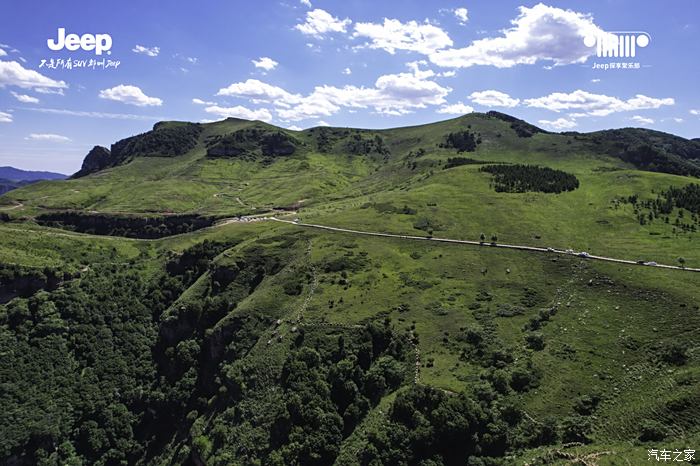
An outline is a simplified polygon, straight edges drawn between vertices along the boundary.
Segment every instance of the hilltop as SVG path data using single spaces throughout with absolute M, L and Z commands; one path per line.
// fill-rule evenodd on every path
M 630 128 L 589 133 L 553 133 L 499 112 L 489 112 L 418 126 L 379 130 L 321 127 L 296 132 L 257 121 L 229 119 L 213 123 L 160 122 L 150 131 L 90 151 L 79 171 L 66 181 L 43 181 L 0 196 L 0 405 L 0 462 L 19 464 L 250 464 L 358 465 L 398 464 L 445 465 L 567 464 L 575 459 L 606 465 L 643 463 L 647 448 L 686 448 L 700 441 L 699 290 L 698 284 L 700 217 L 700 142 L 650 130 Z

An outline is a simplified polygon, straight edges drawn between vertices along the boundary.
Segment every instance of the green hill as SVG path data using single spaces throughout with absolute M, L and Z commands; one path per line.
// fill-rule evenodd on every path
M 40 182 L 0 196 L 0 462 L 15 464 L 262 464 L 345 465 L 568 464 L 595 460 L 600 464 L 643 464 L 647 448 L 688 449 L 700 440 L 699 310 L 700 216 L 698 142 L 648 130 L 626 129 L 589 133 L 551 133 L 504 114 L 491 111 L 420 126 L 379 130 L 319 127 L 297 132 L 258 122 L 234 119 L 205 124 L 164 121 L 145 133 L 90 151 L 81 170 L 68 180 Z M 473 241 L 442 243 L 428 238 Z

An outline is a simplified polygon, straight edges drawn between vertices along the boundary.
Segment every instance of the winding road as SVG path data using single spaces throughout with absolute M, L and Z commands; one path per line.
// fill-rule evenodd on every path
M 445 238 L 418 236 L 404 235 L 356 230 L 322 225 L 304 223 L 281 219 L 274 217 L 269 217 L 266 219 L 298 226 L 360 235 L 426 241 L 447 243 L 462 244 L 484 247 L 489 247 L 510 249 L 545 253 L 560 254 L 564 254 L 577 256 L 578 254 L 569 252 L 560 249 L 498 243 L 483 242 L 468 240 L 462 240 Z M 589 254 L 584 257 L 578 256 L 587 259 L 648 267 L 661 268 L 693 272 L 700 272 L 700 268 L 683 267 L 670 265 L 659 264 L 653 265 L 641 264 L 636 261 Z

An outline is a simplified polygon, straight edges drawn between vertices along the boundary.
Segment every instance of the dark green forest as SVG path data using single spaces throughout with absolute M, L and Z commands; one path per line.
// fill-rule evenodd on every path
M 559 193 L 567 191 L 573 191 L 579 187 L 579 180 L 573 175 L 560 170 L 530 165 L 513 164 L 511 165 L 489 165 L 481 168 L 480 171 L 489 173 L 493 175 L 493 183 L 494 189 L 498 192 L 520 193 L 527 192 Z

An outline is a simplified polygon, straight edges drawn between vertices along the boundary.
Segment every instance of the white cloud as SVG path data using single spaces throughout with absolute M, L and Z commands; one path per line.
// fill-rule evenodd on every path
M 430 60 L 436 65 L 446 67 L 468 67 L 476 65 L 487 65 L 502 68 L 510 67 L 520 64 L 533 64 L 539 61 L 547 61 L 560 65 L 583 63 L 596 50 L 585 46 L 583 39 L 587 36 L 595 36 L 604 32 L 593 21 L 590 15 L 548 6 L 541 3 L 530 8 L 519 6 L 519 15 L 511 21 L 512 27 L 502 31 L 503 36 L 480 39 L 463 48 L 443 49 L 430 54 Z
M 57 142 L 61 143 L 65 142 L 69 142 L 72 140 L 69 138 L 61 135 L 48 133 L 43 133 L 39 134 L 33 133 L 26 137 L 25 136 L 25 140 L 45 141 L 50 142 Z
M 7 54 L 4 49 L 0 48 L 0 57 L 8 55 Z
M 310 94 L 306 95 L 295 94 L 276 86 L 254 79 L 249 79 L 243 82 L 234 83 L 218 91 L 217 95 L 244 98 L 255 104 L 266 103 L 274 105 L 277 114 L 282 120 L 293 121 L 330 116 L 345 108 L 370 108 L 379 113 L 393 115 L 406 114 L 417 108 L 424 108 L 429 105 L 442 105 L 445 101 L 444 97 L 452 90 L 428 79 L 436 74 L 429 70 L 420 70 L 417 62 L 407 64 L 412 72 L 384 75 L 379 77 L 373 87 L 361 87 L 350 85 L 339 87 L 327 85 L 316 86 Z
M 573 120 L 562 118 L 560 118 L 556 120 L 538 120 L 538 124 L 539 123 L 544 126 L 548 129 L 551 129 L 557 131 L 571 129 L 577 126 L 577 123 Z
M 268 109 L 262 108 L 253 110 L 242 106 L 226 107 L 214 106 L 205 107 L 205 112 L 224 117 L 232 117 L 253 120 L 272 121 L 272 115 Z
M 593 83 L 597 83 L 601 82 L 601 79 L 597 78 L 594 78 L 593 80 L 592 78 L 590 82 Z
M 300 3 L 305 6 L 309 8 L 312 8 L 312 4 L 310 0 L 300 0 Z
M 290 125 L 292 126 L 288 126 L 287 129 L 295 131 L 303 131 L 303 128 L 300 127 L 295 125 Z
M 118 101 L 124 103 L 143 107 L 144 106 L 161 106 L 163 102 L 160 98 L 146 96 L 141 89 L 132 85 L 122 85 L 124 84 L 107 89 L 101 90 L 99 93 L 99 97 L 104 99 Z
M 437 74 L 437 76 L 442 77 L 452 77 L 456 76 L 456 71 L 452 70 L 443 72 Z
M 649 118 L 638 115 L 631 116 L 631 120 L 641 125 L 647 125 L 655 123 L 654 119 Z
M 476 91 L 469 95 L 469 99 L 476 104 L 488 107 L 514 107 L 519 104 L 520 100 L 512 97 L 505 93 L 494 90 Z
M 46 88 L 38 87 L 33 89 L 37 93 L 49 95 L 49 94 L 60 95 L 64 95 L 64 91 L 63 88 Z
M 465 24 L 468 20 L 468 12 L 467 8 L 461 7 L 453 10 L 454 15 L 459 21 L 461 25 Z
M 331 125 L 330 124 L 322 120 L 319 120 L 316 125 L 319 126 L 327 127 Z
M 214 102 L 209 101 L 205 101 L 201 99 L 197 98 L 193 98 L 192 101 L 193 104 L 202 105 L 210 105 L 208 106 L 216 105 L 216 103 Z
M 309 35 L 320 38 L 329 33 L 345 33 L 348 25 L 353 21 L 347 18 L 342 20 L 330 14 L 326 11 L 318 8 L 306 13 L 305 22 L 301 24 L 297 24 L 295 28 L 305 35 Z
M 269 71 L 273 70 L 278 64 L 278 62 L 268 57 L 261 57 L 257 60 L 252 60 L 252 62 L 256 68 L 260 68 Z
M 461 102 L 457 102 L 459 103 L 449 105 L 441 106 L 437 111 L 437 113 L 444 114 L 466 114 L 474 112 L 474 108 Z
M 382 49 L 393 55 L 398 50 L 413 51 L 428 55 L 439 49 L 453 45 L 452 41 L 446 32 L 440 28 L 431 24 L 426 20 L 423 24 L 412 20 L 405 23 L 395 19 L 384 18 L 383 24 L 371 23 L 355 23 L 353 37 L 365 37 L 371 40 L 366 46 L 373 49 Z
M 679 123 L 683 123 L 684 121 L 684 119 L 679 117 L 673 117 L 675 118 L 671 118 L 675 121 L 673 122 Z
M 15 92 L 11 92 L 11 93 L 19 102 L 26 103 L 39 103 L 39 99 L 35 97 L 23 94 L 19 94 Z
M 155 57 L 159 55 L 160 51 L 160 48 L 156 46 L 152 47 L 147 47 L 140 45 L 135 45 L 135 47 L 131 50 L 134 52 L 139 54 L 143 54 L 151 57 Z
M 627 100 L 601 94 L 594 94 L 580 89 L 570 93 L 553 93 L 539 98 L 527 99 L 524 102 L 527 106 L 552 110 L 556 112 L 564 110 L 577 110 L 589 116 L 606 116 L 614 112 L 631 111 L 646 109 L 653 109 L 668 105 L 673 105 L 675 102 L 673 98 L 654 98 L 639 94 Z
M 352 73 L 352 72 L 350 68 L 346 67 L 342 72 L 342 74 L 347 75 L 353 74 Z
M 299 104 L 287 109 L 278 109 L 278 114 L 281 118 L 295 121 L 303 119 L 321 116 L 329 116 L 337 112 L 342 108 L 370 108 L 379 113 L 389 115 L 401 115 L 409 113 L 418 108 L 424 108 L 430 105 L 439 105 L 445 102 L 445 96 L 452 90 L 426 78 L 434 74 L 430 71 L 422 71 L 414 70 L 413 72 L 384 75 L 379 77 L 372 88 L 347 85 L 341 88 L 325 85 L 316 87 L 312 93 L 304 98 Z
M 700 109 L 691 109 L 690 112 L 690 114 L 695 115 L 700 115 Z
M 9 113 L 4 112 L 0 112 L 0 123 L 9 123 L 13 121 L 13 118 L 11 114 Z
M 42 75 L 36 71 L 24 68 L 20 63 L 13 61 L 0 61 L 0 88 L 7 86 L 14 86 L 26 89 L 38 88 L 47 89 L 63 89 L 68 87 L 64 81 L 57 81 Z
M 225 96 L 246 98 L 251 100 L 255 103 L 264 102 L 273 102 L 278 105 L 285 106 L 300 102 L 302 97 L 296 94 L 292 94 L 281 88 L 255 79 L 249 79 L 244 82 L 234 83 L 225 88 L 220 89 L 216 95 L 219 96 Z

